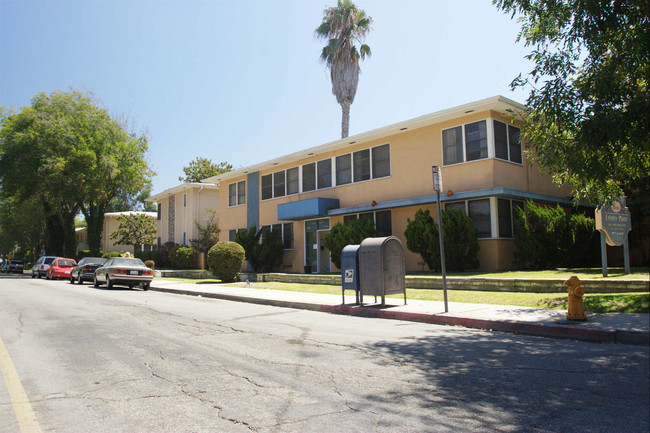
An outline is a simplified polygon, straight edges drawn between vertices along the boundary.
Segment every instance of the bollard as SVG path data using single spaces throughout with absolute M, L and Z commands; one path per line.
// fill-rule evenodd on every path
M 572 276 L 564 282 L 564 285 L 568 287 L 568 309 L 566 317 L 569 320 L 587 320 L 584 310 L 583 302 L 582 298 L 585 292 L 582 286 L 583 282 L 575 276 Z

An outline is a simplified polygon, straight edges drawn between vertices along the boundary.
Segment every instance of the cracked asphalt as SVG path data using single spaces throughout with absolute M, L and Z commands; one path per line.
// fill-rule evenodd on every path
M 354 317 L 153 292 L 102 288 L 14 276 L 0 276 L 0 333 L 43 432 L 344 432 L 502 431 L 507 432 L 649 432 L 649 347 L 584 343 L 389 320 Z M 4 381 L 0 388 L 0 432 L 20 431 Z

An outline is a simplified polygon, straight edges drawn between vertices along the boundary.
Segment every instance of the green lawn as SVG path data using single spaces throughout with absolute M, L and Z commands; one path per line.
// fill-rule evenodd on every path
M 497 292 L 448 290 L 448 302 L 506 305 L 567 310 L 567 294 L 553 293 Z M 586 294 L 583 299 L 586 311 L 600 313 L 616 312 L 633 313 L 649 313 L 650 293 L 623 293 L 621 294 Z M 296 291 L 301 292 L 342 295 L 340 286 L 273 282 L 257 282 L 249 284 L 251 288 Z M 407 289 L 407 299 L 412 299 L 436 301 L 443 301 L 443 291 L 426 289 Z M 221 282 L 215 279 L 201 280 L 166 278 L 163 280 L 173 280 L 199 284 L 217 284 Z M 232 283 L 227 286 L 246 287 L 246 283 Z M 353 296 L 352 291 L 346 291 L 346 296 Z M 401 295 L 392 295 L 393 298 L 401 298 Z

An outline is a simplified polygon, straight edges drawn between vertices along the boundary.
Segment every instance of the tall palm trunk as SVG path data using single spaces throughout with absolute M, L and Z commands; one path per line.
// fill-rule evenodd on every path
M 351 102 L 347 100 L 342 102 L 341 103 L 342 112 L 341 133 L 341 138 L 347 138 L 349 135 L 349 130 L 350 112 Z

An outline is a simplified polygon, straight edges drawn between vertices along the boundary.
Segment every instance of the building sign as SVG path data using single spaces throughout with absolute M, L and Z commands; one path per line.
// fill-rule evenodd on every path
M 442 189 L 442 178 L 439 166 L 432 166 L 432 170 L 433 180 L 434 191 L 440 192 Z
M 610 206 L 599 206 L 595 212 L 595 217 L 596 229 L 605 233 L 607 244 L 611 246 L 622 246 L 626 240 L 628 234 L 631 229 L 631 219 L 629 211 L 625 204 L 625 198 L 618 199 Z

